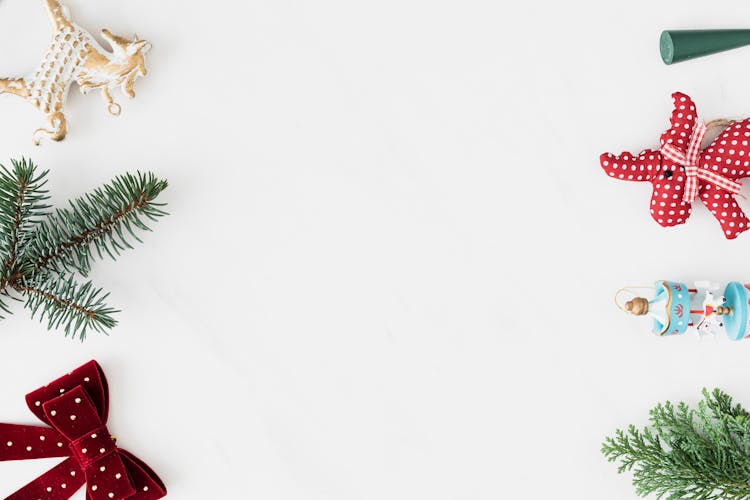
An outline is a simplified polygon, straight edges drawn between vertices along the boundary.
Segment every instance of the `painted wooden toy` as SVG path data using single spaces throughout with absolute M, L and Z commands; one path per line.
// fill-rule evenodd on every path
M 652 332 L 660 336 L 680 335 L 692 329 L 701 333 L 716 334 L 723 331 L 731 340 L 739 340 L 750 337 L 750 322 L 748 316 L 750 308 L 750 284 L 743 284 L 739 282 L 731 282 L 724 288 L 723 293 L 719 293 L 720 286 L 706 282 L 696 282 L 695 287 L 689 287 L 684 283 L 662 280 L 655 283 L 651 299 L 635 296 L 623 304 L 618 303 L 622 291 L 636 295 L 630 289 L 624 288 L 616 295 L 616 304 L 624 311 L 637 316 L 648 316 L 652 321 Z
M 112 98 L 111 91 L 119 86 L 129 98 L 136 96 L 133 87 L 136 78 L 146 75 L 145 55 L 150 48 L 149 42 L 137 38 L 129 39 L 115 35 L 103 28 L 100 33 L 111 47 L 111 51 L 104 49 L 89 32 L 71 21 L 67 8 L 57 0 L 43 0 L 54 30 L 51 46 L 37 69 L 27 76 L 20 78 L 0 78 L 0 92 L 16 95 L 30 102 L 46 115 L 50 128 L 40 128 L 33 134 L 33 142 L 38 145 L 42 136 L 46 136 L 55 141 L 62 141 L 67 133 L 67 123 L 63 108 L 71 85 L 76 82 L 84 94 L 93 89 L 100 89 L 110 114 L 116 116 L 120 114 L 122 108 Z
M 665 64 L 671 64 L 744 46 L 750 45 L 750 29 L 709 29 L 707 30 L 667 30 L 662 32 L 659 43 L 660 53 Z

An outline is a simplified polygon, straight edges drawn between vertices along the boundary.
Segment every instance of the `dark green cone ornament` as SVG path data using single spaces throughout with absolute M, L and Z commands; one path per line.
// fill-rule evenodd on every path
M 660 51 L 663 61 L 667 65 L 744 46 L 750 44 L 750 30 L 740 29 L 730 29 L 728 30 L 673 30 L 663 31 L 660 38 Z

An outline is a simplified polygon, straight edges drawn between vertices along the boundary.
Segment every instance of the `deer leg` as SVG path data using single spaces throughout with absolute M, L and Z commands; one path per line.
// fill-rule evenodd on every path
M 16 95 L 25 98 L 29 96 L 29 92 L 25 80 L 22 78 L 7 78 L 3 79 L 0 79 L 0 93 L 8 93 Z
M 65 116 L 62 112 L 58 111 L 48 115 L 49 124 L 52 128 L 52 130 L 41 128 L 35 131 L 33 138 L 33 142 L 36 146 L 40 145 L 41 136 L 44 135 L 55 141 L 60 141 L 64 139 L 67 133 L 67 124 Z
M 121 107 L 119 104 L 115 103 L 111 95 L 110 91 L 108 87 L 102 87 L 102 94 L 104 99 L 108 106 L 107 109 L 110 115 L 115 116 L 119 116 L 121 112 Z
M 727 239 L 733 239 L 746 230 L 750 229 L 750 221 L 736 202 L 734 195 L 711 184 L 704 184 L 701 189 L 699 196 L 705 205 L 719 222 L 724 233 Z

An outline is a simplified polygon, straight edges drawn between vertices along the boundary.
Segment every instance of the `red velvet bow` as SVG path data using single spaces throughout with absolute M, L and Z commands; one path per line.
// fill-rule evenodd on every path
M 36 416 L 51 427 L 0 424 L 0 461 L 56 457 L 69 457 L 63 462 L 11 495 L 5 500 L 67 500 L 83 486 L 87 485 L 87 500 L 154 500 L 166 496 L 166 488 L 157 475 L 143 462 L 125 450 L 118 448 L 106 427 L 108 412 L 108 386 L 102 369 L 94 360 L 67 375 L 27 395 L 26 400 L 29 407 Z

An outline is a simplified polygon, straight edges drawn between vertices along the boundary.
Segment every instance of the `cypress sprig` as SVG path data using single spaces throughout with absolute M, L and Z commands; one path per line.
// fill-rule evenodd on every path
M 636 493 L 640 496 L 655 494 L 656 498 L 679 499 L 750 499 L 750 414 L 739 404 L 733 406 L 731 397 L 716 388 L 710 393 L 704 388 L 703 399 L 694 410 L 681 401 L 676 406 L 669 402 L 659 404 L 649 412 L 651 425 L 639 431 L 633 424 L 625 430 L 616 430 L 614 437 L 605 438 L 601 451 L 610 462 L 619 462 L 618 472 L 632 471 Z
M 63 329 L 67 335 L 84 339 L 88 331 L 107 332 L 117 324 L 113 316 L 118 311 L 105 304 L 108 294 L 90 282 L 80 284 L 75 281 L 75 274 L 87 276 L 94 259 L 107 255 L 114 259 L 140 239 L 136 232 L 150 230 L 148 224 L 167 214 L 155 200 L 168 184 L 150 173 L 124 174 L 90 193 L 69 202 L 68 207 L 49 212 L 48 193 L 44 188 L 48 171 L 38 173 L 34 163 L 25 160 L 12 162 L 11 170 L 0 165 L 0 282 L 0 313 L 10 314 L 8 298 L 23 300 L 33 316 L 47 322 L 49 329 Z

